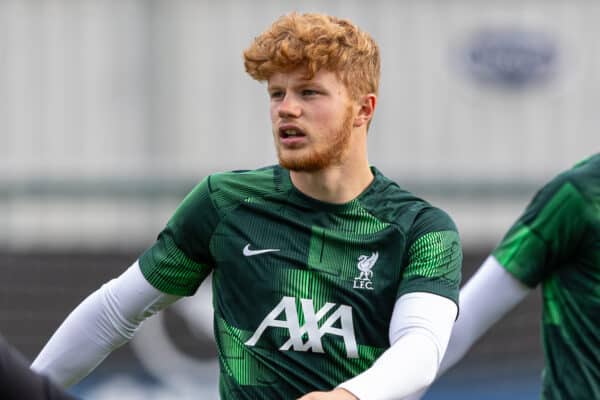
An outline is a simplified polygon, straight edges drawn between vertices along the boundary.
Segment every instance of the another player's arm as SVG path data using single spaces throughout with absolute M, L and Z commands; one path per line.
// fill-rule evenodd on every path
M 498 262 L 494 256 L 490 255 L 484 262 L 476 273 L 465 285 L 460 291 L 460 303 L 461 315 L 455 323 L 449 346 L 440 367 L 439 376 L 459 361 L 479 338 L 492 326 L 525 298 L 532 289 L 522 283 L 513 276 Z
M 563 176 L 559 176 L 539 191 L 521 216 L 506 234 L 500 244 L 482 265 L 461 291 L 460 305 L 464 313 L 455 326 L 449 349 L 441 367 L 441 373 L 449 368 L 461 359 L 467 351 L 487 330 L 525 298 L 527 294 L 557 267 L 566 258 L 570 257 L 585 229 L 586 219 L 585 215 L 588 204 L 585 199 L 573 184 Z
M 504 269 L 493 256 L 489 256 L 477 272 L 464 286 L 461 290 L 459 303 L 460 315 L 454 325 L 449 343 L 437 375 L 440 376 L 462 359 L 475 342 L 492 326 L 521 301 L 525 298 L 531 289 L 520 282 Z M 427 387 L 403 399 L 405 400 L 418 400 L 427 392 Z
M 30 369 L 27 362 L 23 356 L 5 341 L 0 336 L 0 381 L 2 384 L 0 391 L 3 400 L 75 400 L 75 398 L 57 387 L 45 376 L 37 374 Z
M 526 297 L 536 285 L 560 263 L 561 258 L 570 253 L 585 230 L 585 215 L 587 204 L 583 197 L 572 183 L 559 176 L 539 191 L 521 216 L 506 234 L 499 246 L 484 262 L 475 274 L 460 291 L 460 304 L 461 314 L 454 327 L 448 348 L 437 375 L 442 374 L 459 362 L 480 337 Z M 425 390 L 405 399 L 416 400 L 423 396 Z

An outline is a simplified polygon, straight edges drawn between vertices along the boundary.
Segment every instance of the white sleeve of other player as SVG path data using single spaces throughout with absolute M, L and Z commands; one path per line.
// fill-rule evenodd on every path
M 397 301 L 394 308 L 390 326 L 389 337 L 391 345 L 368 370 L 338 386 L 349 391 L 362 400 L 389 400 L 402 398 L 431 384 L 436 374 L 447 345 L 457 312 L 457 305 L 449 299 L 432 293 L 416 292 L 403 295 Z
M 33 370 L 50 376 L 53 381 L 65 387 L 76 383 L 92 371 L 111 352 L 131 339 L 143 320 L 153 314 L 179 299 L 180 297 L 163 293 L 151 285 L 142 274 L 137 261 L 120 276 L 108 282 L 89 296 L 71 312 L 53 335 L 32 364 Z
M 477 340 L 490 328 L 508 312 L 524 299 L 531 290 L 508 272 L 497 260 L 494 256 L 489 256 L 470 280 L 461 288 L 459 301 L 460 315 L 454 326 L 449 344 L 437 375 L 442 374 L 460 361 Z M 405 400 L 418 400 L 425 394 L 425 390 L 405 398 Z
M 472 345 L 492 326 L 509 311 L 524 299 L 531 290 L 512 275 L 500 264 L 494 256 L 489 256 L 475 274 L 460 291 L 460 315 L 454 326 L 448 349 L 441 364 L 439 374 L 443 373 L 461 359 Z

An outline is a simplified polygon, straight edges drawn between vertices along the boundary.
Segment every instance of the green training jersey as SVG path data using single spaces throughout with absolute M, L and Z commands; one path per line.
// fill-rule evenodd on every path
M 159 236 L 157 242 L 140 257 L 141 270 L 148 281 L 162 292 L 178 295 L 192 295 L 206 276 L 213 272 L 214 327 L 220 365 L 219 393 L 222 399 L 294 399 L 313 390 L 328 390 L 367 369 L 390 346 L 388 332 L 394 304 L 401 295 L 411 292 L 430 292 L 457 301 L 462 253 L 457 229 L 447 214 L 399 187 L 373 168 L 374 180 L 356 199 L 344 204 L 325 203 L 306 196 L 292 185 L 288 171 L 277 165 L 257 170 L 216 174 L 204 179 L 184 200 Z
M 531 287 L 542 284 L 543 304 L 542 330 L 546 365 L 543 376 L 542 398 L 547 400 L 584 399 L 600 399 L 600 154 L 596 154 L 555 178 L 538 192 L 523 214 L 508 232 L 494 254 L 500 263 L 519 280 Z

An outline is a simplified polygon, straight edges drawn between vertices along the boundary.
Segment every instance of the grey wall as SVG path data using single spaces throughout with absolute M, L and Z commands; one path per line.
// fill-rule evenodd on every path
M 251 168 L 274 163 L 264 87 L 248 78 L 243 71 L 241 52 L 274 18 L 291 10 L 326 12 L 349 18 L 372 33 L 382 48 L 383 68 L 379 106 L 370 134 L 370 161 L 399 182 L 448 210 L 455 217 L 467 245 L 480 246 L 496 242 L 541 182 L 599 148 L 597 111 L 600 83 L 596 71 L 600 57 L 598 20 L 600 5 L 591 1 L 382 1 L 297 1 L 85 0 L 5 0 L 0 3 L 0 220 L 0 247 L 15 249 L 44 248 L 95 248 L 139 246 L 149 244 L 187 190 L 208 173 L 225 169 Z M 549 77 L 538 84 L 479 83 L 462 57 L 475 33 L 485 28 L 503 32 L 524 32 L 546 38 L 555 49 Z M 524 60 L 500 54 L 490 73 Z

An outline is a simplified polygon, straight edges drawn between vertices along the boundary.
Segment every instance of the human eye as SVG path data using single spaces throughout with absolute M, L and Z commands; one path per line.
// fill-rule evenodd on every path
M 314 89 L 308 88 L 302 90 L 302 95 L 305 96 L 315 96 L 319 94 L 320 92 Z
M 284 94 L 285 93 L 281 90 L 272 90 L 270 91 L 269 92 L 269 97 L 274 100 L 275 100 L 283 98 Z

